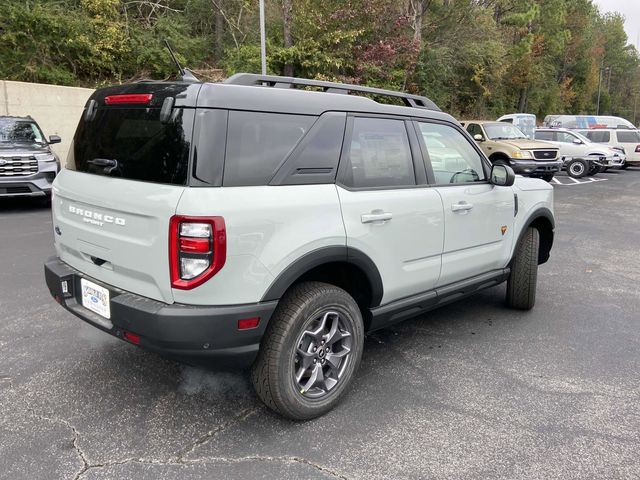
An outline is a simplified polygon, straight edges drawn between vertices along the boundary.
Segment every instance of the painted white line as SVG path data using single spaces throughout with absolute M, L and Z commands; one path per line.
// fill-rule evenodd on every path
M 580 184 L 578 183 L 583 183 L 578 180 L 572 177 L 567 177 L 575 183 Z
M 557 184 L 562 185 L 562 181 L 561 183 L 556 177 L 553 177 L 551 181 Z
M 584 185 L 592 183 L 592 182 L 587 181 L 581 182 L 575 181 L 575 179 L 571 179 L 576 183 L 559 183 L 559 185 L 564 186 L 569 186 Z M 609 179 L 598 179 L 594 181 L 597 182 L 606 181 Z

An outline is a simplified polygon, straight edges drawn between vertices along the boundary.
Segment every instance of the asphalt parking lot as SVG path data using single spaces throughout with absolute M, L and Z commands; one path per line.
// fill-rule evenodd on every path
M 261 406 L 243 375 L 211 372 L 166 361 L 98 331 L 61 309 L 50 297 L 43 280 L 42 263 L 52 253 L 50 212 L 35 201 L 0 200 L 0 479 L 134 479 L 257 478 L 380 479 L 403 478 L 494 479 L 640 478 L 640 169 L 597 175 L 600 180 L 569 187 L 565 176 L 554 186 L 557 218 L 556 241 L 550 262 L 540 268 L 537 304 L 532 312 L 514 312 L 503 307 L 504 286 L 493 288 L 471 298 L 368 336 L 357 381 L 339 408 L 317 420 L 299 424 L 283 420 Z

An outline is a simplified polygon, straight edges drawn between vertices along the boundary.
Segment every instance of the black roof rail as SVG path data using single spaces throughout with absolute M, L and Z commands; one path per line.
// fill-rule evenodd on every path
M 390 97 L 401 99 L 406 106 L 416 108 L 421 108 L 430 110 L 441 111 L 434 102 L 426 97 L 389 90 L 355 85 L 331 82 L 300 78 L 244 73 L 237 73 L 224 81 L 225 84 L 252 86 L 265 86 L 279 88 L 312 87 L 320 88 L 327 93 L 331 93 L 348 94 L 352 92 L 371 94 Z

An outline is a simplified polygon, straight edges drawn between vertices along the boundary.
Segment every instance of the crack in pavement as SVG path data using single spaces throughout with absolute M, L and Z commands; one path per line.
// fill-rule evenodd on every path
M 38 414 L 34 410 L 29 408 L 28 411 L 38 419 L 64 425 L 72 431 L 74 436 L 72 444 L 78 456 L 82 462 L 82 468 L 72 477 L 76 480 L 91 466 L 84 452 L 80 447 L 78 442 L 80 435 L 77 429 L 68 421 L 60 418 L 53 418 Z
M 212 457 L 204 459 L 188 460 L 189 459 L 173 460 L 161 460 L 140 458 L 136 459 L 132 458 L 119 461 L 106 462 L 102 464 L 89 465 L 80 475 L 73 479 L 77 480 L 91 470 L 114 466 L 135 464 L 179 466 L 202 465 L 213 463 L 236 464 L 249 461 L 295 463 L 306 465 L 340 480 L 349 480 L 349 478 L 325 466 L 317 464 L 305 458 L 296 456 L 272 456 L 251 455 L 243 457 Z
M 232 426 L 241 422 L 260 410 L 261 406 L 257 408 L 253 408 L 245 409 L 228 421 L 208 432 L 199 438 L 189 446 L 178 452 L 175 459 L 178 462 L 184 461 L 184 457 L 196 450 L 198 448 L 206 444 L 216 435 Z

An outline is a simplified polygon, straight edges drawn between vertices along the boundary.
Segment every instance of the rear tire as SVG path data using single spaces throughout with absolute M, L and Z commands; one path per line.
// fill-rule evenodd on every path
M 581 178 L 585 176 L 589 171 L 589 167 L 587 162 L 581 159 L 575 159 L 567 163 L 566 170 L 568 175 L 573 178 Z
M 511 265 L 511 271 L 507 283 L 507 289 L 506 302 L 509 307 L 522 310 L 531 310 L 535 304 L 537 280 L 539 241 L 539 234 L 538 230 L 532 227 L 528 227 L 517 247 Z
M 269 408 L 286 417 L 295 420 L 308 420 L 325 414 L 337 405 L 350 384 L 360 363 L 364 340 L 364 330 L 361 312 L 355 300 L 345 291 L 332 285 L 318 282 L 305 282 L 292 287 L 281 300 L 270 321 L 260 347 L 260 351 L 251 371 L 251 379 L 257 395 Z

